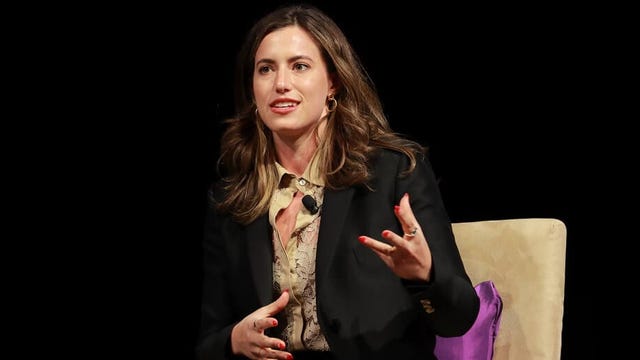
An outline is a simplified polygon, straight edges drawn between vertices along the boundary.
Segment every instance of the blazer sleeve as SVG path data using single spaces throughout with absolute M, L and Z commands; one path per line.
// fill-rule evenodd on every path
M 434 172 L 430 163 L 426 157 L 418 160 L 415 171 L 398 181 L 398 196 L 409 192 L 411 207 L 424 234 L 432 255 L 432 274 L 430 282 L 403 281 L 408 290 L 416 300 L 420 302 L 424 309 L 424 313 L 433 330 L 437 335 L 445 337 L 460 336 L 467 332 L 474 323 L 479 310 L 479 299 L 467 274 L 455 240 L 450 220 L 445 208 Z
M 236 322 L 231 318 L 234 311 L 230 302 L 231 294 L 226 274 L 229 270 L 228 257 L 224 255 L 227 251 L 224 239 L 222 222 L 224 222 L 224 218 L 217 215 L 210 205 L 205 218 L 203 248 L 203 278 L 200 332 L 196 348 L 197 359 L 239 359 L 231 354 L 229 342 L 231 331 Z

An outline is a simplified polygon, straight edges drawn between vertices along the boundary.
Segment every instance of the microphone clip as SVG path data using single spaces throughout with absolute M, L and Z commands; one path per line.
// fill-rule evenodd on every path
M 302 198 L 302 202 L 306 209 L 309 210 L 312 215 L 314 215 L 319 211 L 319 207 L 316 200 L 310 195 L 306 195 Z

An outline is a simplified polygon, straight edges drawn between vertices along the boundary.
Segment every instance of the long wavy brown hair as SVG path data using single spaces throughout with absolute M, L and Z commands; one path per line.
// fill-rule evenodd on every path
M 338 87 L 335 97 L 338 105 L 330 114 L 324 136 L 319 141 L 318 151 L 326 188 L 335 190 L 357 185 L 366 185 L 370 175 L 368 163 L 375 150 L 381 148 L 396 150 L 408 156 L 410 163 L 407 172 L 414 171 L 417 156 L 426 154 L 426 148 L 394 132 L 390 127 L 374 84 L 342 31 L 332 19 L 316 7 L 298 4 L 282 7 L 265 16 L 251 28 L 238 55 L 235 93 L 236 115 L 232 118 L 225 120 L 225 130 L 221 138 L 220 156 L 217 165 L 217 169 L 225 196 L 214 201 L 218 211 L 231 214 L 235 221 L 246 225 L 268 211 L 271 196 L 279 183 L 275 166 L 276 156 L 271 132 L 258 117 L 252 90 L 256 52 L 262 40 L 271 32 L 289 26 L 297 26 L 307 31 L 320 49 L 327 67 Z

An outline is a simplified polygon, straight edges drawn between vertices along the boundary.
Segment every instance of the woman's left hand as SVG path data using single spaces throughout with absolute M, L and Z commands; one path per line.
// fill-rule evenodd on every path
M 373 250 L 390 269 L 398 276 L 403 279 L 429 281 L 431 276 L 432 259 L 430 250 L 426 239 L 414 215 L 409 202 L 409 195 L 405 194 L 401 199 L 399 204 L 394 209 L 396 216 L 400 222 L 404 232 L 404 235 L 399 235 L 389 230 L 384 230 L 381 234 L 383 238 L 389 241 L 389 243 L 379 241 L 367 236 L 360 236 L 359 241 L 366 246 Z

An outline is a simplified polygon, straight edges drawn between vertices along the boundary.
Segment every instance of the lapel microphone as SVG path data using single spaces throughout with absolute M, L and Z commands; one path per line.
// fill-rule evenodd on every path
M 316 214 L 319 210 L 319 208 L 315 199 L 310 195 L 306 195 L 302 198 L 302 202 L 306 209 L 310 211 L 312 215 L 313 214 Z

